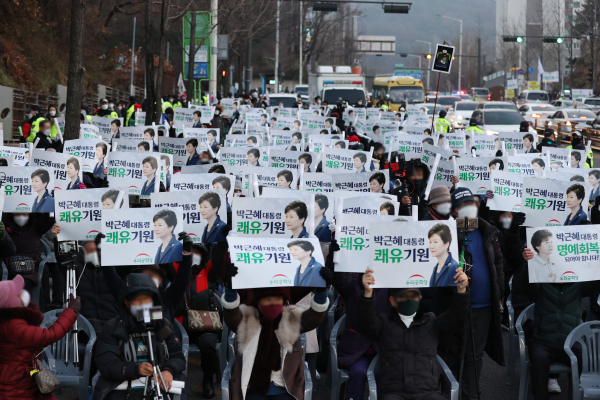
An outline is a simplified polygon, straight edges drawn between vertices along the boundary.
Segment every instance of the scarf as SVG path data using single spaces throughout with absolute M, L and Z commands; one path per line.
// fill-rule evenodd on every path
M 282 318 L 282 313 L 275 319 L 268 319 L 259 312 L 260 323 L 262 328 L 260 333 L 256 356 L 252 370 L 248 386 L 248 391 L 261 394 L 266 394 L 270 387 L 272 371 L 277 371 L 282 368 L 281 361 L 281 348 L 275 333 Z
M 430 216 L 435 220 L 445 220 L 445 218 L 441 217 L 435 210 L 431 209 L 429 212 Z

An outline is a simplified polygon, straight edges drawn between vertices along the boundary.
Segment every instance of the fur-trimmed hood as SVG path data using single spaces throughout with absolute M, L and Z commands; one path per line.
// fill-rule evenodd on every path
M 42 322 L 44 317 L 38 307 L 35 303 L 32 302 L 26 307 L 4 308 L 0 309 L 0 325 L 14 319 L 22 319 L 26 321 L 30 325 L 35 326 L 39 326 Z

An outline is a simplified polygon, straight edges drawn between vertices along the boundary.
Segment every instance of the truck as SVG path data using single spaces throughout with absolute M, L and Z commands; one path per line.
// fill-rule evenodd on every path
M 316 73 L 309 73 L 309 99 L 313 100 L 316 96 L 320 96 L 322 101 L 326 101 L 331 105 L 335 105 L 339 100 L 344 101 L 348 100 L 349 104 L 354 104 L 360 99 L 366 104 L 365 78 L 358 68 L 352 68 L 349 66 L 319 66 Z

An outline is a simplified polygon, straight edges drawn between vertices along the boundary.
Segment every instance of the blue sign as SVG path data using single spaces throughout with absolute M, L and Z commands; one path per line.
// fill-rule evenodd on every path
M 397 76 L 410 77 L 416 79 L 421 80 L 423 79 L 423 75 L 422 71 L 418 70 L 396 70 L 394 75 Z
M 530 67 L 528 70 L 529 73 L 532 74 L 534 73 L 534 68 Z
M 524 70 L 523 69 L 519 69 L 518 72 L 518 74 L 522 75 L 523 73 L 524 75 Z
M 208 63 L 194 63 L 194 79 L 204 79 L 204 80 L 208 79 Z M 187 78 L 188 70 L 188 63 L 186 63 L 185 68 L 186 72 L 186 76 Z

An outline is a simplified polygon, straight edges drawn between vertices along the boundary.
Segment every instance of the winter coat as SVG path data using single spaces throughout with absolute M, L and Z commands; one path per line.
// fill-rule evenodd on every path
M 40 246 L 41 237 L 54 225 L 54 218 L 46 214 L 29 214 L 29 220 L 22 228 L 14 222 L 13 213 L 3 213 L 2 219 L 13 242 L 16 248 L 16 256 L 29 257 L 35 261 L 36 269 L 33 274 L 23 275 L 23 278 L 32 282 L 34 286 L 38 284 L 38 276 L 37 269 L 41 261 Z M 11 275 L 8 279 L 12 279 Z
M 41 352 L 44 347 L 61 339 L 69 331 L 76 320 L 77 316 L 71 309 L 64 310 L 53 325 L 46 329 L 39 326 L 43 320 L 43 315 L 35 303 L 30 303 L 28 307 L 6 308 L 0 309 L 0 397 L 4 400 L 21 400 L 26 399 L 47 400 L 56 399 L 50 394 L 41 394 L 33 377 L 30 376 L 34 356 Z
M 497 228 L 480 218 L 478 218 L 478 229 L 481 235 L 484 246 L 484 251 L 489 271 L 492 317 L 485 349 L 488 355 L 499 365 L 504 366 L 504 356 L 502 335 L 501 328 L 501 318 L 500 303 L 504 293 L 504 261 L 497 233 Z M 438 288 L 436 292 L 436 314 L 438 315 L 448 310 L 452 302 L 452 288 Z M 463 341 L 455 335 L 455 337 L 445 337 L 441 340 L 440 347 L 440 356 L 448 352 L 456 355 L 460 354 Z M 464 242 L 464 236 L 462 232 L 457 231 L 459 252 Z M 465 248 L 465 262 L 472 265 L 472 256 Z
M 16 255 L 16 247 L 13 242 L 10 235 L 6 232 L 4 240 L 0 240 L 0 259 L 4 259 Z
M 313 328 L 313 330 L 306 332 L 306 353 L 308 354 L 315 353 L 319 353 L 319 345 L 317 335 L 317 330 Z M 304 307 L 310 307 L 312 300 L 313 294 L 309 294 L 295 304 Z
M 569 333 L 578 326 L 582 315 L 582 298 L 587 297 L 600 290 L 600 281 L 567 283 L 529 283 L 528 267 L 525 263 L 520 274 L 513 279 L 513 302 L 519 302 L 514 306 L 519 308 L 520 312 L 531 303 L 535 303 L 533 326 L 533 337 L 561 350 Z
M 329 304 L 328 300 L 325 304 L 318 304 L 312 299 L 310 309 L 298 306 L 288 306 L 283 308 L 282 317 L 278 328 L 275 333 L 281 347 L 282 357 L 281 361 L 283 377 L 287 391 L 297 400 L 304 400 L 304 367 L 302 357 L 303 353 L 300 340 L 300 334 L 317 328 L 324 317 Z M 229 302 L 222 298 L 225 322 L 231 331 L 236 333 L 236 342 L 235 361 L 230 382 L 230 400 L 241 400 L 246 398 L 248 386 L 256 355 L 261 328 L 258 310 L 252 306 L 240 305 L 240 299 L 239 294 L 234 302 Z
M 455 288 L 451 288 L 452 293 L 451 306 L 448 311 L 441 314 L 437 317 L 432 313 L 423 313 L 418 311 L 408 329 L 395 310 L 391 310 L 388 314 L 376 315 L 374 298 L 361 297 L 358 310 L 359 329 L 369 338 L 378 341 L 380 352 L 381 378 L 378 384 L 378 391 L 380 395 L 403 393 L 410 394 L 421 394 L 438 390 L 439 376 L 437 369 L 437 353 L 438 343 L 441 336 L 460 331 L 466 321 L 470 299 L 470 293 L 458 293 Z
M 131 334 L 147 333 L 146 328 L 135 319 L 124 305 L 124 301 L 129 295 L 141 290 L 151 291 L 154 304 L 161 304 L 159 291 L 149 278 L 142 274 L 130 274 L 125 279 L 119 298 L 119 316 L 106 323 L 96 343 L 95 352 L 95 361 L 101 374 L 95 388 L 93 396 L 94 400 L 101 400 L 105 398 L 119 385 L 123 382 L 140 378 L 139 371 L 139 362 L 126 356 L 125 344 L 129 342 Z M 186 365 L 186 361 L 181 348 L 181 343 L 175 334 L 173 325 L 166 319 L 155 321 L 154 330 L 153 345 L 155 361 L 160 365 L 161 371 L 170 371 L 175 380 L 180 380 Z

